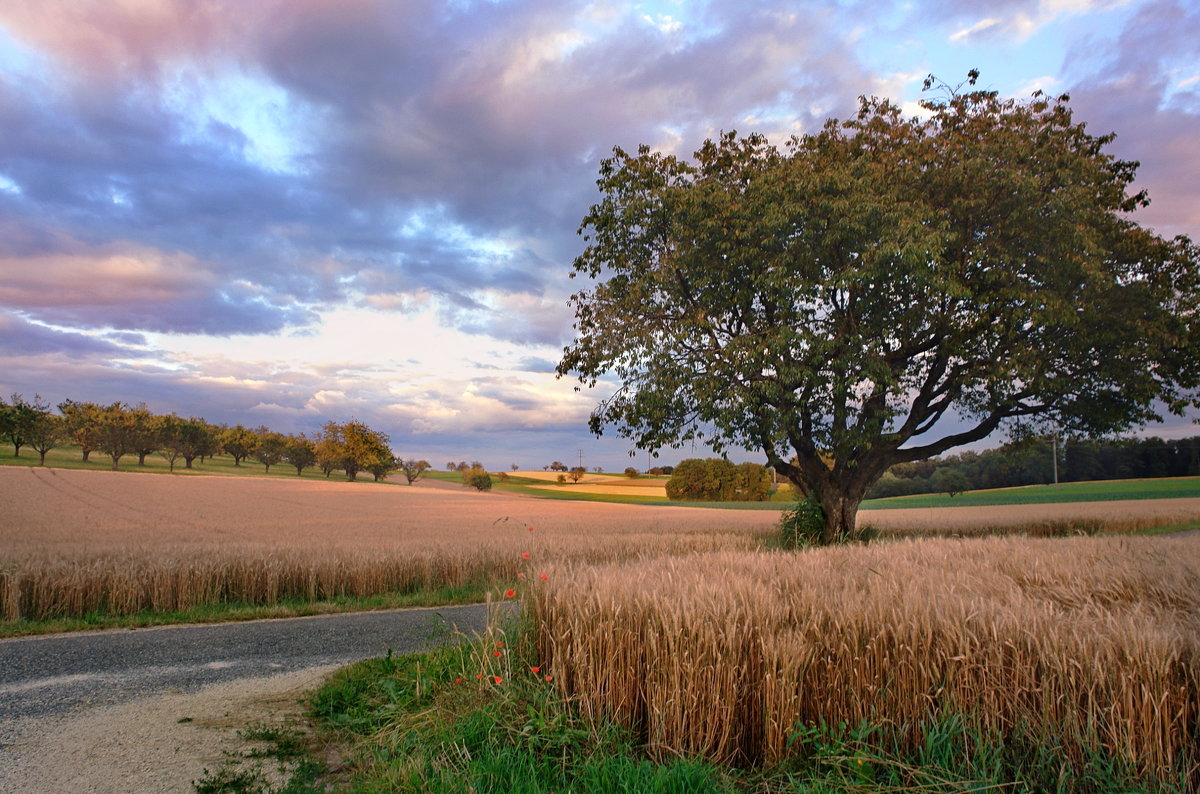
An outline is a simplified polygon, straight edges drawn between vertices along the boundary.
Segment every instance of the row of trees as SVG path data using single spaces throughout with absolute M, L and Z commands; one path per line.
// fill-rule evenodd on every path
M 683 460 L 675 467 L 666 487 L 667 496 L 673 500 L 702 501 L 763 501 L 768 498 L 772 484 L 771 476 L 764 465 L 749 462 L 736 465 L 726 459 L 718 458 L 698 459 L 693 458 Z
M 31 402 L 15 393 L 8 402 L 0 401 L 0 436 L 12 443 L 16 457 L 25 445 L 39 453 L 43 466 L 47 451 L 68 443 L 78 446 L 86 463 L 94 451 L 109 456 L 115 471 L 125 456 L 137 455 L 139 465 L 144 467 L 147 456 L 157 454 L 167 461 L 171 472 L 181 459 L 185 468 L 192 469 L 194 461 L 222 453 L 233 458 L 235 467 L 250 459 L 262 464 L 268 474 L 272 466 L 283 464 L 295 468 L 298 477 L 307 469 L 316 465 L 327 477 L 340 470 L 353 482 L 361 472 L 369 472 L 378 482 L 399 469 L 411 485 L 431 466 L 426 460 L 396 458 L 390 449 L 388 435 L 356 420 L 343 423 L 328 421 L 316 435 L 278 433 L 264 426 L 252 429 L 239 424 L 234 426 L 216 425 L 198 417 L 183 418 L 173 414 L 155 414 L 142 403 L 135 406 L 120 402 L 105 405 L 67 400 L 57 405 L 57 413 L 37 395 Z
M 1057 480 L 1063 482 L 1133 478 L 1200 476 L 1200 436 L 1168 441 L 1158 438 L 1108 440 L 1060 439 L 1057 444 L 1047 437 L 1031 438 L 979 453 L 967 451 L 956 455 L 895 465 L 879 480 L 870 493 L 871 498 L 927 493 L 955 493 L 966 490 L 1045 484 L 1054 482 L 1057 453 Z

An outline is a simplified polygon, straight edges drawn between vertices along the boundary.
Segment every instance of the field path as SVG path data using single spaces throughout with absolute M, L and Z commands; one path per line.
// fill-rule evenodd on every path
M 222 751 L 238 744 L 234 730 L 258 722 L 276 723 L 283 715 L 300 713 L 296 701 L 332 670 L 354 661 L 393 651 L 404 654 L 452 637 L 456 631 L 470 634 L 485 628 L 484 605 L 345 614 L 227 624 L 108 631 L 0 640 L 0 792 L 53 791 L 125 792 L 134 791 L 191 791 L 191 781 L 220 766 Z

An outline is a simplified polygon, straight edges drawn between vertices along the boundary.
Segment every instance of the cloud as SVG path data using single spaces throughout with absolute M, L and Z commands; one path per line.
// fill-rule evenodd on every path
M 543 0 L 457 5 L 360 0 L 334 5 L 316 1 L 166 3 L 49 0 L 0 8 L 0 25 L 27 54 L 24 70 L 0 77 L 0 173 L 12 189 L 0 190 L 0 208 L 36 238 L 69 233 L 85 250 L 73 254 L 100 267 L 116 246 L 199 262 L 207 280 L 186 284 L 190 303 L 159 310 L 135 291 L 126 310 L 39 309 L 58 322 L 102 323 L 125 329 L 217 333 L 236 315 L 244 328 L 268 332 L 312 321 L 308 307 L 358 300 L 400 310 L 430 298 L 459 309 L 486 306 L 494 294 L 544 295 L 579 249 L 574 230 L 592 200 L 598 158 L 615 144 L 663 143 L 690 151 L 706 137 L 754 115 L 784 134 L 818 125 L 827 109 L 847 109 L 874 81 L 832 29 L 835 22 L 821 3 L 798 6 L 786 13 L 718 0 L 686 17 L 645 19 L 631 8 L 604 14 L 588 3 Z M 505 329 L 467 314 L 458 315 L 476 332 Z M 21 252 L 5 239 L 0 254 L 16 262 Z M 554 333 L 541 328 L 529 338 L 549 339 Z
M 1200 10 L 1175 2 L 1148 2 L 1132 16 L 1117 36 L 1110 40 L 1087 40 L 1078 44 L 1079 65 L 1073 72 L 1070 92 L 1078 117 L 1088 122 L 1089 131 L 1096 135 L 1114 131 L 1119 135 L 1109 150 L 1122 158 L 1141 162 L 1134 189 L 1147 188 L 1152 204 L 1135 215 L 1135 219 L 1165 235 L 1187 234 L 1196 239 L 1200 236 L 1200 204 L 1195 193 L 1200 182 L 1200 151 L 1195 142 L 1200 139 L 1200 85 L 1179 86 L 1173 76 L 1181 64 L 1198 64 L 1200 54 Z
M 111 336 L 104 338 L 72 331 L 63 331 L 37 324 L 9 312 L 0 312 L 0 355 L 27 357 L 57 355 L 72 360 L 100 357 L 105 358 L 136 358 L 146 356 L 144 351 L 126 346 L 127 341 L 136 344 L 137 340 Z

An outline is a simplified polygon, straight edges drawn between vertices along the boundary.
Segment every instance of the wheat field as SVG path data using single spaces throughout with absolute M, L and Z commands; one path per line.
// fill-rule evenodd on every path
M 128 615 L 146 610 L 173 611 L 214 603 L 273 604 L 284 599 L 316 600 L 345 595 L 363 596 L 508 581 L 516 576 L 525 552 L 540 561 L 602 562 L 636 557 L 753 547 L 770 532 L 776 515 L 700 509 L 663 510 L 629 505 L 563 502 L 470 491 L 454 484 L 419 482 L 417 486 L 308 480 L 180 477 L 77 470 L 0 468 L 0 619 L 79 617 L 87 614 Z
M 118 472 L 2 467 L 0 481 L 0 620 L 136 614 L 143 611 L 172 612 L 207 604 L 242 603 L 268 606 L 289 598 L 309 601 L 509 582 L 521 572 L 525 552 L 537 563 L 598 563 L 690 553 L 754 549 L 773 534 L 778 512 L 679 508 L 547 500 L 501 493 L 482 494 L 451 483 L 419 481 L 416 486 L 277 478 L 181 477 Z M 1010 507 L 875 511 L 863 515 L 892 535 L 932 531 L 994 531 L 1009 515 L 1028 522 L 1023 510 Z M 1102 515 L 1111 527 L 1168 522 L 1200 514 L 1200 500 L 1041 506 L 1039 514 L 1062 517 Z
M 799 553 L 722 551 L 696 556 L 556 570 L 529 595 L 541 660 L 550 667 L 561 692 L 591 717 L 612 717 L 633 730 L 658 756 L 697 755 L 740 765 L 771 764 L 786 758 L 795 725 L 872 722 L 909 748 L 921 745 L 924 726 L 939 715 L 970 714 L 979 732 L 1005 740 L 1016 732 L 1062 746 L 1077 760 L 1098 749 L 1164 780 L 1182 772 L 1196 786 L 1200 719 L 1200 538 L 1011 538 L 905 540 L 867 547 L 817 549 Z

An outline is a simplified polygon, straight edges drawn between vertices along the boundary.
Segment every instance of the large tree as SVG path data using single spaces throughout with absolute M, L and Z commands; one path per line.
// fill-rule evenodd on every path
M 558 373 L 575 375 L 588 387 L 613 374 L 620 384 L 592 413 L 593 432 L 611 424 L 641 448 L 654 450 L 703 437 L 716 447 L 760 448 L 774 467 L 824 510 L 823 542 L 857 537 L 855 515 L 866 490 L 893 464 L 925 458 L 982 439 L 1009 423 L 1044 424 L 1084 435 L 1111 433 L 1155 419 L 1158 404 L 1177 414 L 1200 403 L 1200 255 L 1189 238 L 1161 239 L 1128 216 L 1149 200 L 1130 189 L 1137 164 L 1106 153 L 1112 135 L 1092 136 L 1072 116 L 1067 96 L 1009 100 L 993 92 L 942 88 L 923 103 L 924 117 L 907 118 L 888 100 L 863 99 L 858 115 L 776 148 L 760 136 L 728 134 L 704 144 L 691 161 L 641 148 L 635 156 L 617 148 L 600 170 L 601 200 L 581 222 L 587 245 L 571 273 L 597 280 L 574 296 L 577 338 L 564 352 Z

